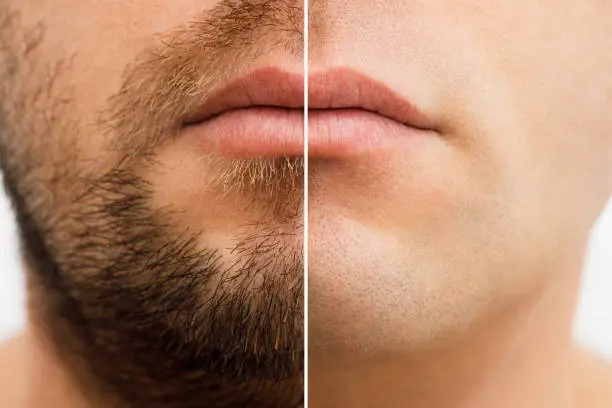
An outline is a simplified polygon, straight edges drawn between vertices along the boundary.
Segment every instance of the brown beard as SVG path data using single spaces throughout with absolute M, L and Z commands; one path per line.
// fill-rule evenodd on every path
M 86 392 L 100 395 L 127 407 L 236 407 L 255 406 L 286 407 L 302 401 L 303 343 L 303 262 L 301 232 L 303 157 L 244 160 L 217 159 L 215 165 L 219 190 L 229 185 L 250 202 L 264 203 L 272 210 L 260 224 L 243 226 L 234 238 L 238 262 L 225 266 L 217 248 L 201 248 L 196 244 L 199 234 L 181 230 L 172 223 L 173 209 L 155 210 L 151 204 L 154 189 L 145 175 L 159 147 L 170 142 L 180 126 L 180 118 L 218 82 L 225 66 L 253 56 L 260 47 L 282 47 L 301 53 L 301 8 L 296 1 L 224 1 L 197 21 L 164 38 L 164 46 L 146 51 L 126 73 L 124 83 L 99 121 L 111 139 L 112 164 L 83 167 L 78 145 L 82 127 L 69 111 L 74 101 L 58 90 L 57 79 L 69 71 L 69 62 L 41 65 L 34 50 L 43 42 L 43 30 L 29 31 L 23 43 L 12 38 L 18 31 L 17 14 L 2 19 L 0 58 L 3 68 L 0 89 L 0 161 L 7 190 L 13 202 L 20 228 L 23 250 L 31 273 L 30 284 L 42 287 L 41 298 L 31 301 L 38 324 L 44 323 L 51 340 Z

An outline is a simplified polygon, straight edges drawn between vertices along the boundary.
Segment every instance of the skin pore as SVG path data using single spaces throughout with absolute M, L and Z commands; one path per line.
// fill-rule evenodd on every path
M 605 0 L 488 1 L 313 0 L 309 49 L 311 72 L 342 65 L 376 78 L 419 106 L 434 123 L 440 137 L 412 140 L 397 149 L 368 156 L 311 162 L 310 167 L 310 312 L 310 403 L 312 407 L 527 408 L 609 407 L 609 368 L 577 351 L 570 342 L 570 324 L 588 230 L 611 192 L 610 121 L 612 10 Z M 7 9 L 20 12 L 2 25 L 2 78 L 14 78 L 2 82 L 2 166 L 20 217 L 30 268 L 31 328 L 2 354 L 24 374 L 1 380 L 8 389 L 24 389 L 23 406 L 69 408 L 99 406 L 156 407 L 235 406 L 250 404 L 287 406 L 299 399 L 301 367 L 301 284 L 300 245 L 286 236 L 300 236 L 300 161 L 289 158 L 244 163 L 198 151 L 172 135 L 172 120 L 206 91 L 208 80 L 266 63 L 300 67 L 299 4 L 277 1 L 230 2 L 244 7 L 215 8 L 217 1 L 132 1 L 13 0 Z M 260 313 L 262 325 L 222 325 L 246 312 L 244 305 L 258 306 L 261 297 L 272 297 L 276 320 Z M 237 331 L 255 334 L 241 347 L 223 341 Z M 270 285 L 246 278 L 245 267 L 263 269 Z M 211 10 L 226 23 L 212 27 L 203 10 Z M 212 293 L 227 294 L 234 302 L 220 302 Z M 262 205 L 263 197 L 274 198 L 272 207 Z M 277 353 L 278 339 L 288 353 Z M 215 52 L 219 43 L 230 53 Z
M 604 407 L 612 405 L 610 368 L 576 349 L 571 340 L 571 326 L 580 273 L 589 230 L 611 194 L 612 8 L 607 1 L 530 1 L 430 0 L 426 1 L 316 0 L 310 1 L 309 70 L 315 74 L 341 65 L 377 80 L 417 106 L 430 121 L 437 134 L 397 141 L 391 150 L 309 164 L 309 405 L 314 408 L 352 407 L 469 408 L 535 408 Z
M 121 2 L 20 0 L 1 3 L 0 50 L 0 157 L 6 189 L 13 202 L 21 233 L 24 260 L 28 273 L 29 329 L 2 353 L 23 371 L 14 379 L 2 378 L 2 389 L 23 389 L 22 398 L 14 407 L 148 407 L 288 407 L 300 405 L 303 395 L 303 282 L 302 238 L 303 157 L 242 158 L 226 157 L 203 144 L 180 136 L 185 117 L 221 86 L 249 69 L 281 63 L 299 73 L 302 66 L 302 7 L 295 1 L 186 1 L 133 1 Z

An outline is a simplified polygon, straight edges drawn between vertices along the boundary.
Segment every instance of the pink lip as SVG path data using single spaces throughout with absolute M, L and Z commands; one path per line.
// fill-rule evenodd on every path
M 192 113 L 184 119 L 184 131 L 198 140 L 203 149 L 233 156 L 301 156 L 304 151 L 304 75 L 286 72 L 275 68 L 264 68 L 253 72 L 232 82 L 210 96 Z M 336 157 L 354 154 L 361 154 L 393 147 L 398 138 L 404 138 L 433 131 L 424 115 L 411 103 L 400 97 L 383 84 L 349 69 L 336 69 L 312 74 L 309 78 L 309 156 Z

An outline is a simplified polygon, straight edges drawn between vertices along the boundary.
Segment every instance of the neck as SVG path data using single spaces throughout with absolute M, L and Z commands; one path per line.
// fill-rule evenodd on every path
M 0 375 L 0 407 L 9 406 L 13 408 L 116 408 L 132 406 L 153 406 L 140 400 L 131 404 L 120 400 L 118 393 L 108 392 L 112 388 L 101 386 L 96 380 L 91 362 L 81 357 L 88 354 L 81 352 L 83 345 L 69 334 L 71 329 L 62 318 L 48 317 L 49 301 L 43 288 L 36 284 L 30 284 L 29 289 L 29 325 L 27 330 L 5 347 L 0 348 L 0 367 L 5 367 L 3 355 L 15 355 L 6 366 L 10 366 L 11 378 L 7 379 Z M 154 405 L 167 407 L 204 405 L 217 407 L 226 406 L 238 406 L 233 401 L 244 392 L 242 399 L 250 398 L 261 406 L 278 406 L 280 401 L 288 401 L 287 406 L 300 407 L 303 380 L 300 376 L 283 381 L 266 384 L 246 384 L 240 388 L 233 383 L 216 393 L 221 397 L 213 397 L 206 401 L 207 395 L 193 388 L 185 387 L 185 395 L 196 395 L 190 402 L 165 400 Z M 46 326 L 52 319 L 55 329 L 63 335 L 54 336 Z M 145 391 L 150 393 L 154 402 L 156 389 L 149 384 Z M 133 387 L 142 386 L 137 378 L 133 378 Z M 14 395 L 15 381 L 18 381 L 19 395 Z M 3 398 L 10 398 L 11 404 L 6 404 Z M 2 394 L 4 390 L 8 390 L 8 396 Z M 198 400 L 197 395 L 204 398 Z M 0 374 L 5 370 L 0 369 Z
M 0 389 L 4 393 L 0 397 L 0 407 L 8 399 L 9 404 L 5 405 L 17 408 L 36 408 L 40 407 L 51 408 L 97 408 L 101 406 L 92 404 L 79 392 L 71 376 L 57 358 L 51 348 L 35 328 L 29 328 L 0 349 L 0 359 L 3 367 L 8 367 L 5 373 L 10 375 L 0 375 Z
M 575 352 L 571 343 L 571 329 L 576 287 L 575 278 L 548 288 L 535 300 L 526 301 L 490 318 L 462 334 L 458 334 L 419 350 L 410 350 L 401 355 L 378 356 L 359 359 L 354 356 L 347 356 L 346 360 L 320 355 L 310 357 L 309 397 L 312 408 L 343 407 L 357 408 L 362 407 L 460 408 L 550 408 L 571 408 L 575 406 L 573 368 Z

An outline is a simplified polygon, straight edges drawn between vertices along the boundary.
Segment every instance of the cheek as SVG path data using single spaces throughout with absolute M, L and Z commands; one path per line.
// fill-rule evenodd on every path
M 82 125 L 79 144 L 87 160 L 97 161 L 108 146 L 103 130 L 97 126 L 100 114 L 109 108 L 109 100 L 121 87 L 125 70 L 138 59 L 144 49 L 158 44 L 160 35 L 193 20 L 205 10 L 217 4 L 218 0 L 176 0 L 170 8 L 167 2 L 162 0 L 103 1 L 85 0 L 57 0 L 53 1 L 33 0 L 15 0 L 18 5 L 14 6 L 25 41 L 30 42 L 35 38 L 42 40 L 30 53 L 27 63 L 31 65 L 33 81 L 44 85 L 53 77 L 53 87 L 45 88 L 56 101 L 67 100 L 70 106 L 66 114 Z

